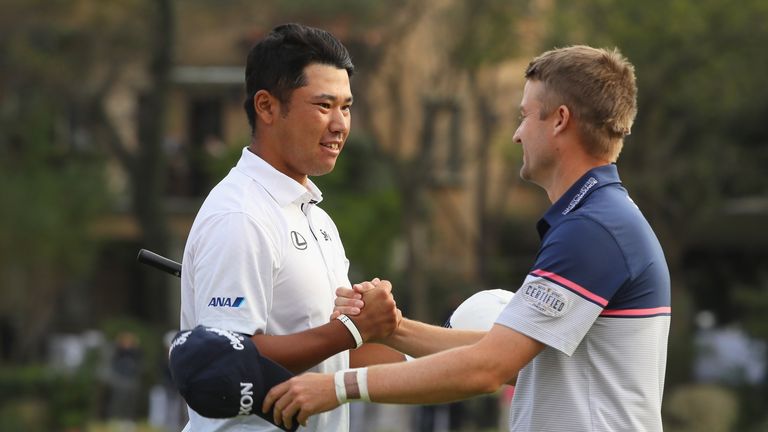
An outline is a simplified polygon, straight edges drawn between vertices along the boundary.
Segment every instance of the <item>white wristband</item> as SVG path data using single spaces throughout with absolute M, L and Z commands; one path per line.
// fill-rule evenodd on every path
M 337 401 L 341 404 L 351 401 L 360 400 L 370 402 L 370 397 L 368 392 L 367 379 L 367 368 L 361 368 L 357 369 L 349 369 L 337 371 L 334 375 L 334 382 Z
M 336 318 L 344 324 L 352 335 L 354 339 L 356 344 L 355 348 L 359 348 L 363 344 L 363 340 L 361 335 L 359 331 L 354 323 L 347 315 L 341 314 Z
M 347 402 L 347 396 L 344 381 L 344 376 L 345 370 L 340 370 L 335 373 L 334 378 L 336 397 L 339 403 L 339 404 L 343 404 Z

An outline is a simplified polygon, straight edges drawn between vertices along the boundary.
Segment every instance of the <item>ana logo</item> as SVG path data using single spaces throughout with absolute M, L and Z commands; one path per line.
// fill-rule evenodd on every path
M 244 302 L 244 297 L 238 297 L 234 298 L 226 297 L 212 297 L 208 304 L 209 307 L 229 307 L 236 308 L 241 306 Z
M 291 231 L 291 239 L 294 247 L 300 250 L 304 250 L 307 249 L 308 245 L 307 241 L 305 239 L 301 234 L 296 231 Z
M 548 316 L 555 317 L 563 315 L 568 307 L 567 298 L 558 286 L 541 280 L 537 280 L 526 284 L 518 292 L 523 294 L 525 300 L 529 305 L 541 313 Z

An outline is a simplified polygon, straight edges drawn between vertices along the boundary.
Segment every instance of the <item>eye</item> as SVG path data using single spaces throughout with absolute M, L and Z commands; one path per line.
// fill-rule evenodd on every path
M 331 104 L 322 102 L 321 103 L 317 103 L 316 105 L 324 109 L 329 109 L 331 108 Z
M 348 105 L 344 105 L 340 108 L 342 108 L 342 110 L 347 112 L 351 110 L 351 104 L 346 104 Z

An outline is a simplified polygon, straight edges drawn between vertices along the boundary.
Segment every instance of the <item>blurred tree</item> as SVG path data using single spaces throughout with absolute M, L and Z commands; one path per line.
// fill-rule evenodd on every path
M 661 230 L 671 260 L 679 259 L 677 254 L 699 223 L 710 218 L 731 198 L 768 194 L 764 168 L 768 160 L 768 130 L 758 126 L 768 112 L 768 88 L 761 83 L 768 72 L 768 56 L 763 55 L 768 39 L 768 4 L 760 0 L 746 0 L 737 8 L 717 0 L 667 2 L 660 0 L 638 3 L 604 0 L 586 3 L 558 1 L 553 8 L 552 36 L 545 46 L 559 46 L 580 41 L 601 46 L 617 46 L 637 65 L 639 113 L 620 163 L 634 196 Z
M 499 123 L 494 104 L 498 97 L 498 90 L 492 83 L 484 82 L 481 74 L 484 68 L 490 68 L 521 53 L 519 24 L 525 20 L 530 1 L 489 0 L 481 2 L 465 0 L 458 3 L 453 12 L 450 25 L 454 30 L 455 41 L 451 55 L 453 66 L 467 75 L 469 90 L 476 113 L 477 131 L 475 151 L 464 156 L 471 162 L 477 162 L 477 181 L 474 193 L 478 224 L 474 242 L 478 289 L 487 288 L 500 281 L 493 277 L 489 264 L 500 254 L 502 245 L 499 239 L 499 222 L 502 217 L 506 200 L 501 197 L 489 199 L 489 182 L 491 178 L 490 160 L 492 147 L 499 128 Z M 510 169 L 504 172 L 505 184 L 513 184 L 518 178 L 517 172 Z M 505 194 L 509 189 L 500 187 L 500 193 Z
M 167 235 L 162 200 L 165 160 L 162 152 L 163 122 L 173 39 L 173 9 L 170 1 L 123 0 L 106 3 L 92 0 L 60 1 L 10 0 L 4 3 L 0 23 L 0 132 L 3 172 L 12 183 L 4 181 L 2 187 L 4 212 L 0 245 L 3 290 L 14 290 L 18 299 L 14 305 L 15 327 L 25 329 L 24 356 L 29 355 L 52 324 L 53 312 L 63 290 L 75 280 L 78 271 L 84 271 L 88 257 L 95 252 L 85 229 L 103 208 L 108 182 L 104 172 L 108 154 L 115 155 L 126 171 L 131 195 L 131 207 L 141 228 L 143 245 L 162 252 L 166 249 Z M 127 102 L 135 106 L 136 134 L 126 133 L 126 119 L 116 119 L 112 109 L 119 91 L 130 95 L 130 82 L 139 84 L 139 100 Z M 150 318 L 165 320 L 164 280 L 158 275 L 144 286 Z
M 11 360 L 27 360 L 39 354 L 43 338 L 51 329 L 59 302 L 75 288 L 71 281 L 86 271 L 97 246 L 87 236 L 88 223 L 105 208 L 107 196 L 103 166 L 103 154 L 90 147 L 91 142 L 81 123 L 81 101 L 69 80 L 76 76 L 69 59 L 58 55 L 58 51 L 70 49 L 79 42 L 71 25 L 51 26 L 44 22 L 46 9 L 35 12 L 31 5 L 20 2 L 7 2 L 0 18 L 0 145 L 0 171 L 4 180 L 0 183 L 0 200 L 3 209 L 0 213 L 0 288 L 3 294 L 0 313 L 15 330 L 23 330 L 24 337 L 15 339 L 18 343 L 4 349 Z
M 15 330 L 23 329 L 24 338 L 18 338 L 19 344 L 4 348 L 11 360 L 23 360 L 35 357 L 55 317 L 56 307 L 64 296 L 75 294 L 71 279 L 83 276 L 96 250 L 96 245 L 87 235 L 88 225 L 107 205 L 103 159 L 99 154 L 79 151 L 73 138 L 64 136 L 58 128 L 67 128 L 66 104 L 46 94 L 45 90 L 16 80 L 13 92 L 22 91 L 4 98 L 0 118 L 0 169 L 3 178 L 0 184 L 0 200 L 3 209 L 0 213 L 0 290 L 3 296 L 0 313 Z
M 98 138 L 100 144 L 107 147 L 120 163 L 127 176 L 131 209 L 140 228 L 140 245 L 164 255 L 168 252 L 169 238 L 164 197 L 167 174 L 167 163 L 164 148 L 165 120 L 175 37 L 174 5 L 171 0 L 123 0 L 106 5 L 101 2 L 80 0 L 81 7 L 88 10 L 82 37 L 89 40 L 100 40 L 84 72 L 97 75 L 97 84 L 85 101 L 88 126 Z M 151 271 L 140 286 L 136 287 L 136 296 L 140 299 L 147 318 L 156 323 L 172 322 L 171 317 L 166 316 L 168 296 L 165 276 Z M 122 90 L 126 79 L 136 86 L 133 114 L 135 135 L 124 133 L 118 120 L 110 111 L 109 100 L 113 92 Z

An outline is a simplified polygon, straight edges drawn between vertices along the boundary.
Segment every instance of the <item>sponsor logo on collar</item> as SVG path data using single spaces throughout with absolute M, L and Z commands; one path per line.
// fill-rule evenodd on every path
M 582 186 L 580 190 L 573 198 L 567 207 L 563 210 L 562 215 L 566 215 L 574 209 L 584 197 L 590 189 L 598 183 L 598 182 L 594 177 L 590 177 Z

